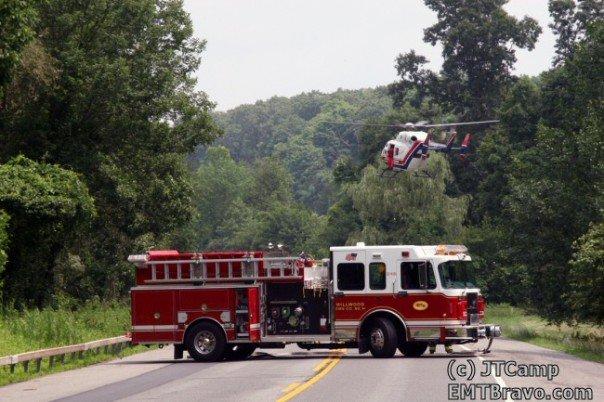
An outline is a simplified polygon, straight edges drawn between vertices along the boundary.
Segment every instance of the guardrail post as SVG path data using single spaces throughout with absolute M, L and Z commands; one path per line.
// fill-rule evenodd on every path
M 42 360 L 47 357 L 49 361 L 49 368 L 53 368 L 58 360 L 62 365 L 71 359 L 84 358 L 88 349 L 92 353 L 97 354 L 106 353 L 117 354 L 121 353 L 122 349 L 131 345 L 131 340 L 123 336 L 105 339 L 79 344 L 40 350 L 9 356 L 0 356 L 0 367 L 7 367 L 11 374 L 15 374 L 15 368 L 22 362 L 24 372 L 29 372 L 30 360 L 38 373 L 42 369 Z

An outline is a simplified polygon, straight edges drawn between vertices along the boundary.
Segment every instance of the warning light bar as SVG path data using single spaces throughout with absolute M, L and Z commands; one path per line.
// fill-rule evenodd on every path
M 435 254 L 438 255 L 450 255 L 467 254 L 468 250 L 466 246 L 462 245 L 437 245 L 436 248 Z

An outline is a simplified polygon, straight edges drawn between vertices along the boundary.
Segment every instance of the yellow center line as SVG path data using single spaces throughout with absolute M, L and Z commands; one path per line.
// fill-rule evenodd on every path
M 286 387 L 283 391 L 285 393 L 289 392 L 290 391 L 294 388 L 301 384 L 298 382 L 294 382 Z
M 339 362 L 342 356 L 346 353 L 346 349 L 339 349 L 325 359 L 314 368 L 316 374 L 306 381 L 302 383 L 293 383 L 284 390 L 285 394 L 276 401 L 278 402 L 285 402 L 290 400 L 316 383 L 331 371 Z

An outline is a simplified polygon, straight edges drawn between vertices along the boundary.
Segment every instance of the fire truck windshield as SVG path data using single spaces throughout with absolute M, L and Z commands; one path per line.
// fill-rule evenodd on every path
M 438 269 L 440 278 L 443 288 L 453 289 L 476 288 L 474 271 L 469 261 L 451 260 L 438 265 Z

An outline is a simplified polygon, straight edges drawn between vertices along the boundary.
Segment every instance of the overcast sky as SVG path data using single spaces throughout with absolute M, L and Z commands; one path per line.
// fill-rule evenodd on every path
M 437 17 L 419 0 L 185 0 L 185 6 L 193 21 L 196 36 L 207 40 L 207 48 L 198 71 L 198 87 L 208 94 L 219 110 L 226 110 L 244 103 L 250 103 L 276 95 L 289 96 L 312 90 L 328 92 L 341 88 L 353 89 L 387 84 L 395 80 L 394 60 L 397 54 L 413 49 L 429 58 L 431 68 L 438 69 L 442 60 L 439 47 L 433 47 L 422 41 L 423 29 L 433 24 Z M 534 75 L 550 67 L 555 38 L 548 27 L 549 19 L 546 0 L 511 0 L 505 9 L 517 17 L 528 15 L 536 19 L 544 30 L 533 52 L 517 51 L 516 73 Z

